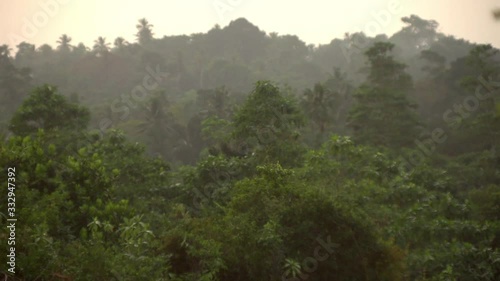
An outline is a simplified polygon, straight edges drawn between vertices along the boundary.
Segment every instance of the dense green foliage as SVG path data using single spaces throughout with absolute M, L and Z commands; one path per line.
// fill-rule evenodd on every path
M 82 44 L 72 47 L 69 35 L 60 36 L 57 48 L 21 43 L 14 57 L 7 46 L 0 47 L 0 95 L 2 139 L 0 143 L 1 182 L 8 183 L 8 168 L 15 168 L 16 228 L 16 274 L 1 270 L 11 280 L 167 280 L 178 281 L 207 280 L 235 281 L 258 280 L 366 280 L 383 281 L 500 280 L 500 95 L 500 56 L 492 45 L 477 45 L 436 32 L 438 24 L 413 15 L 402 19 L 407 26 L 392 36 L 366 37 L 363 33 L 349 34 L 324 46 L 310 47 L 292 35 L 266 34 L 243 18 L 201 34 L 154 38 L 153 26 L 144 18 L 137 23 L 137 44 L 117 38 L 112 49 L 104 37 L 98 37 L 91 51 Z M 7 190 L 0 197 L 1 229 L 7 229 Z M 10 233 L 1 231 L 0 241 L 7 241 Z M 6 265 L 9 257 L 2 253 L 0 263 Z M 1 247 L 6 254 L 10 246 L 4 243 Z

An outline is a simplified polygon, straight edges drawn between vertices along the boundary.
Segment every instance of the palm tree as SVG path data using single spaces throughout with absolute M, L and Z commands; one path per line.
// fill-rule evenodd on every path
M 96 56 L 102 56 L 106 55 L 109 51 L 109 45 L 111 44 L 106 42 L 106 38 L 100 36 L 99 38 L 94 41 L 93 51 L 98 55 Z
M 135 26 L 138 30 L 136 36 L 138 39 L 139 44 L 143 45 L 144 44 L 149 42 L 152 41 L 154 33 L 153 33 L 151 28 L 154 27 L 144 18 L 143 18 L 139 20 L 137 25 Z
M 74 47 L 69 44 L 71 42 L 72 38 L 65 34 L 61 35 L 57 41 L 58 45 L 57 49 L 62 52 L 68 52 Z
M 128 43 L 125 39 L 121 37 L 117 37 L 114 41 L 114 47 L 119 50 L 123 49 L 124 47 L 128 45 Z
M 348 110 L 351 104 L 351 97 L 352 87 L 346 79 L 344 74 L 341 73 L 339 69 L 334 69 L 334 75 L 330 74 L 329 80 L 322 84 L 317 84 L 311 89 L 305 89 L 301 105 L 307 115 L 310 119 L 317 127 L 318 131 L 316 140 L 318 145 L 322 143 L 326 133 L 344 134 Z
M 197 102 L 201 108 L 203 113 L 212 116 L 216 117 L 220 119 L 227 119 L 231 113 L 231 109 L 229 107 L 229 93 L 225 87 L 220 88 L 207 90 L 199 90 L 198 93 Z
M 317 126 L 321 135 L 325 132 L 329 122 L 333 119 L 332 116 L 332 109 L 334 106 L 335 98 L 330 90 L 326 88 L 321 84 L 317 83 L 313 89 L 306 89 L 304 92 L 304 98 L 302 102 L 302 106 L 304 107 L 306 113 Z
M 352 93 L 354 88 L 347 79 L 345 73 L 342 73 L 339 68 L 334 68 L 333 74 L 330 74 L 328 79 L 325 83 L 324 86 L 330 90 L 334 98 L 335 102 L 335 106 L 332 110 L 336 113 L 333 122 L 335 123 L 334 130 L 335 134 L 345 134 L 345 128 L 348 112 L 350 107 L 352 103 Z
M 151 151 L 155 154 L 161 155 L 163 157 L 170 160 L 172 151 L 168 150 L 171 146 L 166 145 L 170 141 L 170 137 L 175 134 L 175 130 L 173 127 L 173 116 L 165 110 L 167 102 L 163 93 L 158 93 L 148 101 L 149 105 L 145 109 L 144 114 L 145 120 L 137 125 L 137 135 L 147 135 L 148 139 L 151 143 Z

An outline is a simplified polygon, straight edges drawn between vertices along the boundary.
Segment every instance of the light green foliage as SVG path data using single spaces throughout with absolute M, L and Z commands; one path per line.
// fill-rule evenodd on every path
M 327 254 L 328 258 L 319 262 L 317 270 L 308 273 L 295 267 L 295 274 L 306 274 L 317 280 L 329 280 L 333 275 L 345 280 L 368 277 L 374 280 L 397 280 L 398 272 L 393 272 L 392 262 L 398 263 L 389 246 L 379 242 L 374 232 L 370 231 L 368 226 L 337 208 L 335 203 L 324 193 L 297 178 L 292 170 L 287 170 L 277 165 L 258 166 L 258 175 L 251 179 L 244 179 L 235 184 L 230 193 L 230 200 L 220 213 L 193 219 L 187 218 L 181 219 L 185 235 L 183 264 L 178 264 L 179 268 L 185 268 L 188 264 L 197 263 L 199 274 L 210 272 L 207 264 L 218 262 L 219 266 L 211 268 L 216 270 L 216 280 L 232 280 L 236 277 L 243 280 L 291 278 L 283 268 L 293 260 L 301 262 L 314 254 L 314 249 L 322 247 L 320 240 L 330 242 L 329 247 L 321 249 L 322 255 Z M 174 264 L 182 262 L 180 258 L 172 260 Z M 178 249 L 176 255 L 181 255 L 183 251 Z M 213 250 L 209 252 L 204 252 L 208 248 Z
M 123 198 L 126 193 L 125 177 L 135 175 L 120 175 L 120 170 L 127 172 L 127 163 L 116 161 L 124 158 L 120 153 L 128 153 L 132 161 L 141 160 L 143 149 L 135 149 L 116 134 L 93 143 L 84 145 L 75 153 L 62 155 L 57 152 L 52 138 L 41 129 L 36 135 L 23 137 L 16 136 L 0 146 L 1 163 L 2 167 L 16 167 L 17 172 L 16 181 L 17 216 L 25 222 L 18 225 L 17 245 L 18 267 L 26 279 L 53 278 L 53 274 L 72 276 L 77 280 L 108 280 L 117 274 L 125 276 L 119 280 L 136 280 L 141 277 L 148 276 L 154 268 L 157 278 L 166 276 L 168 256 L 160 255 L 152 255 L 158 241 L 142 218 L 137 215 L 139 210 L 144 207 L 144 202 L 136 203 L 134 208 Z M 166 166 L 143 157 L 142 171 L 148 185 L 158 184 L 156 172 L 166 173 Z M 143 199 L 150 198 L 147 189 L 143 189 Z M 154 214 L 149 213 L 151 219 L 155 218 Z M 134 186 L 142 186 L 136 182 Z M 2 209 L 6 208 L 2 202 Z
M 438 280 L 453 268 L 456 275 L 476 279 L 483 275 L 484 280 L 493 280 L 498 274 L 498 264 L 494 261 L 499 253 L 497 240 L 499 227 L 498 221 L 487 208 L 495 204 L 495 197 L 488 200 L 478 199 L 485 194 L 496 196 L 493 187 L 483 191 L 474 191 L 471 196 L 473 205 L 462 199 L 463 195 L 452 187 L 457 184 L 457 179 L 448 175 L 445 171 L 435 170 L 427 165 L 423 164 L 408 172 L 399 169 L 399 163 L 386 152 L 374 150 L 373 148 L 356 146 L 348 138 L 333 137 L 320 151 L 311 151 L 306 160 L 306 165 L 301 172 L 311 185 L 317 185 L 330 194 L 338 205 L 351 213 L 374 223 L 381 232 L 382 236 L 394 241 L 397 245 L 407 251 L 406 263 L 410 270 L 407 274 L 411 280 Z M 477 257 L 478 268 L 467 260 L 472 256 Z M 458 252 L 452 253 L 445 247 L 456 247 Z M 467 253 L 460 253 L 459 249 L 469 249 Z M 479 201 L 487 204 L 483 208 L 479 206 Z M 483 218 L 483 221 L 475 220 L 474 216 Z M 453 197 L 450 191 L 458 195 Z M 484 217 L 492 221 L 485 222 Z
M 9 125 L 9 129 L 16 135 L 24 136 L 36 133 L 38 129 L 43 129 L 47 131 L 60 130 L 80 131 L 86 129 L 90 118 L 89 110 L 77 105 L 68 103 L 64 97 L 58 94 L 56 87 L 45 85 L 35 89 L 31 95 L 24 102 L 14 115 Z

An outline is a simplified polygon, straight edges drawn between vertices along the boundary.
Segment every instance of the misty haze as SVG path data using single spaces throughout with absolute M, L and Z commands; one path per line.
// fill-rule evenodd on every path
M 23 281 L 129 280 L 214 281 L 367 281 L 500 281 L 500 53 L 500 4 L 496 1 L 413 1 L 396 0 L 308 1 L 217 0 L 197 1 L 105 1 L 40 0 L 36 1 L 0 1 L 0 155 L 2 188 L 0 198 L 1 279 Z

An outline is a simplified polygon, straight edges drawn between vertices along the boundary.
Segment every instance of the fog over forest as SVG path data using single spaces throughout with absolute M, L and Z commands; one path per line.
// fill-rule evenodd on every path
M 497 42 L 475 42 L 442 32 L 439 21 L 414 14 L 400 16 L 398 31 L 384 33 L 384 24 L 400 8 L 391 2 L 362 24 L 369 31 L 348 32 L 324 45 L 308 43 L 293 33 L 283 34 L 260 27 L 258 23 L 242 15 L 223 25 L 206 26 L 206 32 L 158 36 L 167 32 L 144 16 L 129 24 L 131 37 L 115 34 L 113 38 L 96 34 L 92 44 L 75 41 L 70 32 L 59 35 L 56 43 L 37 44 L 27 39 L 28 31 L 43 34 L 36 12 L 60 23 L 65 1 L 56 0 L 34 13 L 32 19 L 20 29 L 7 30 L 0 39 L 0 156 L 2 189 L 0 197 L 1 230 L 0 271 L 4 280 L 100 280 L 245 281 L 310 280 L 439 281 L 500 280 L 500 56 Z M 495 23 L 496 33 L 500 27 L 500 9 L 478 5 L 474 13 Z M 214 14 L 236 13 L 239 1 L 213 1 Z

